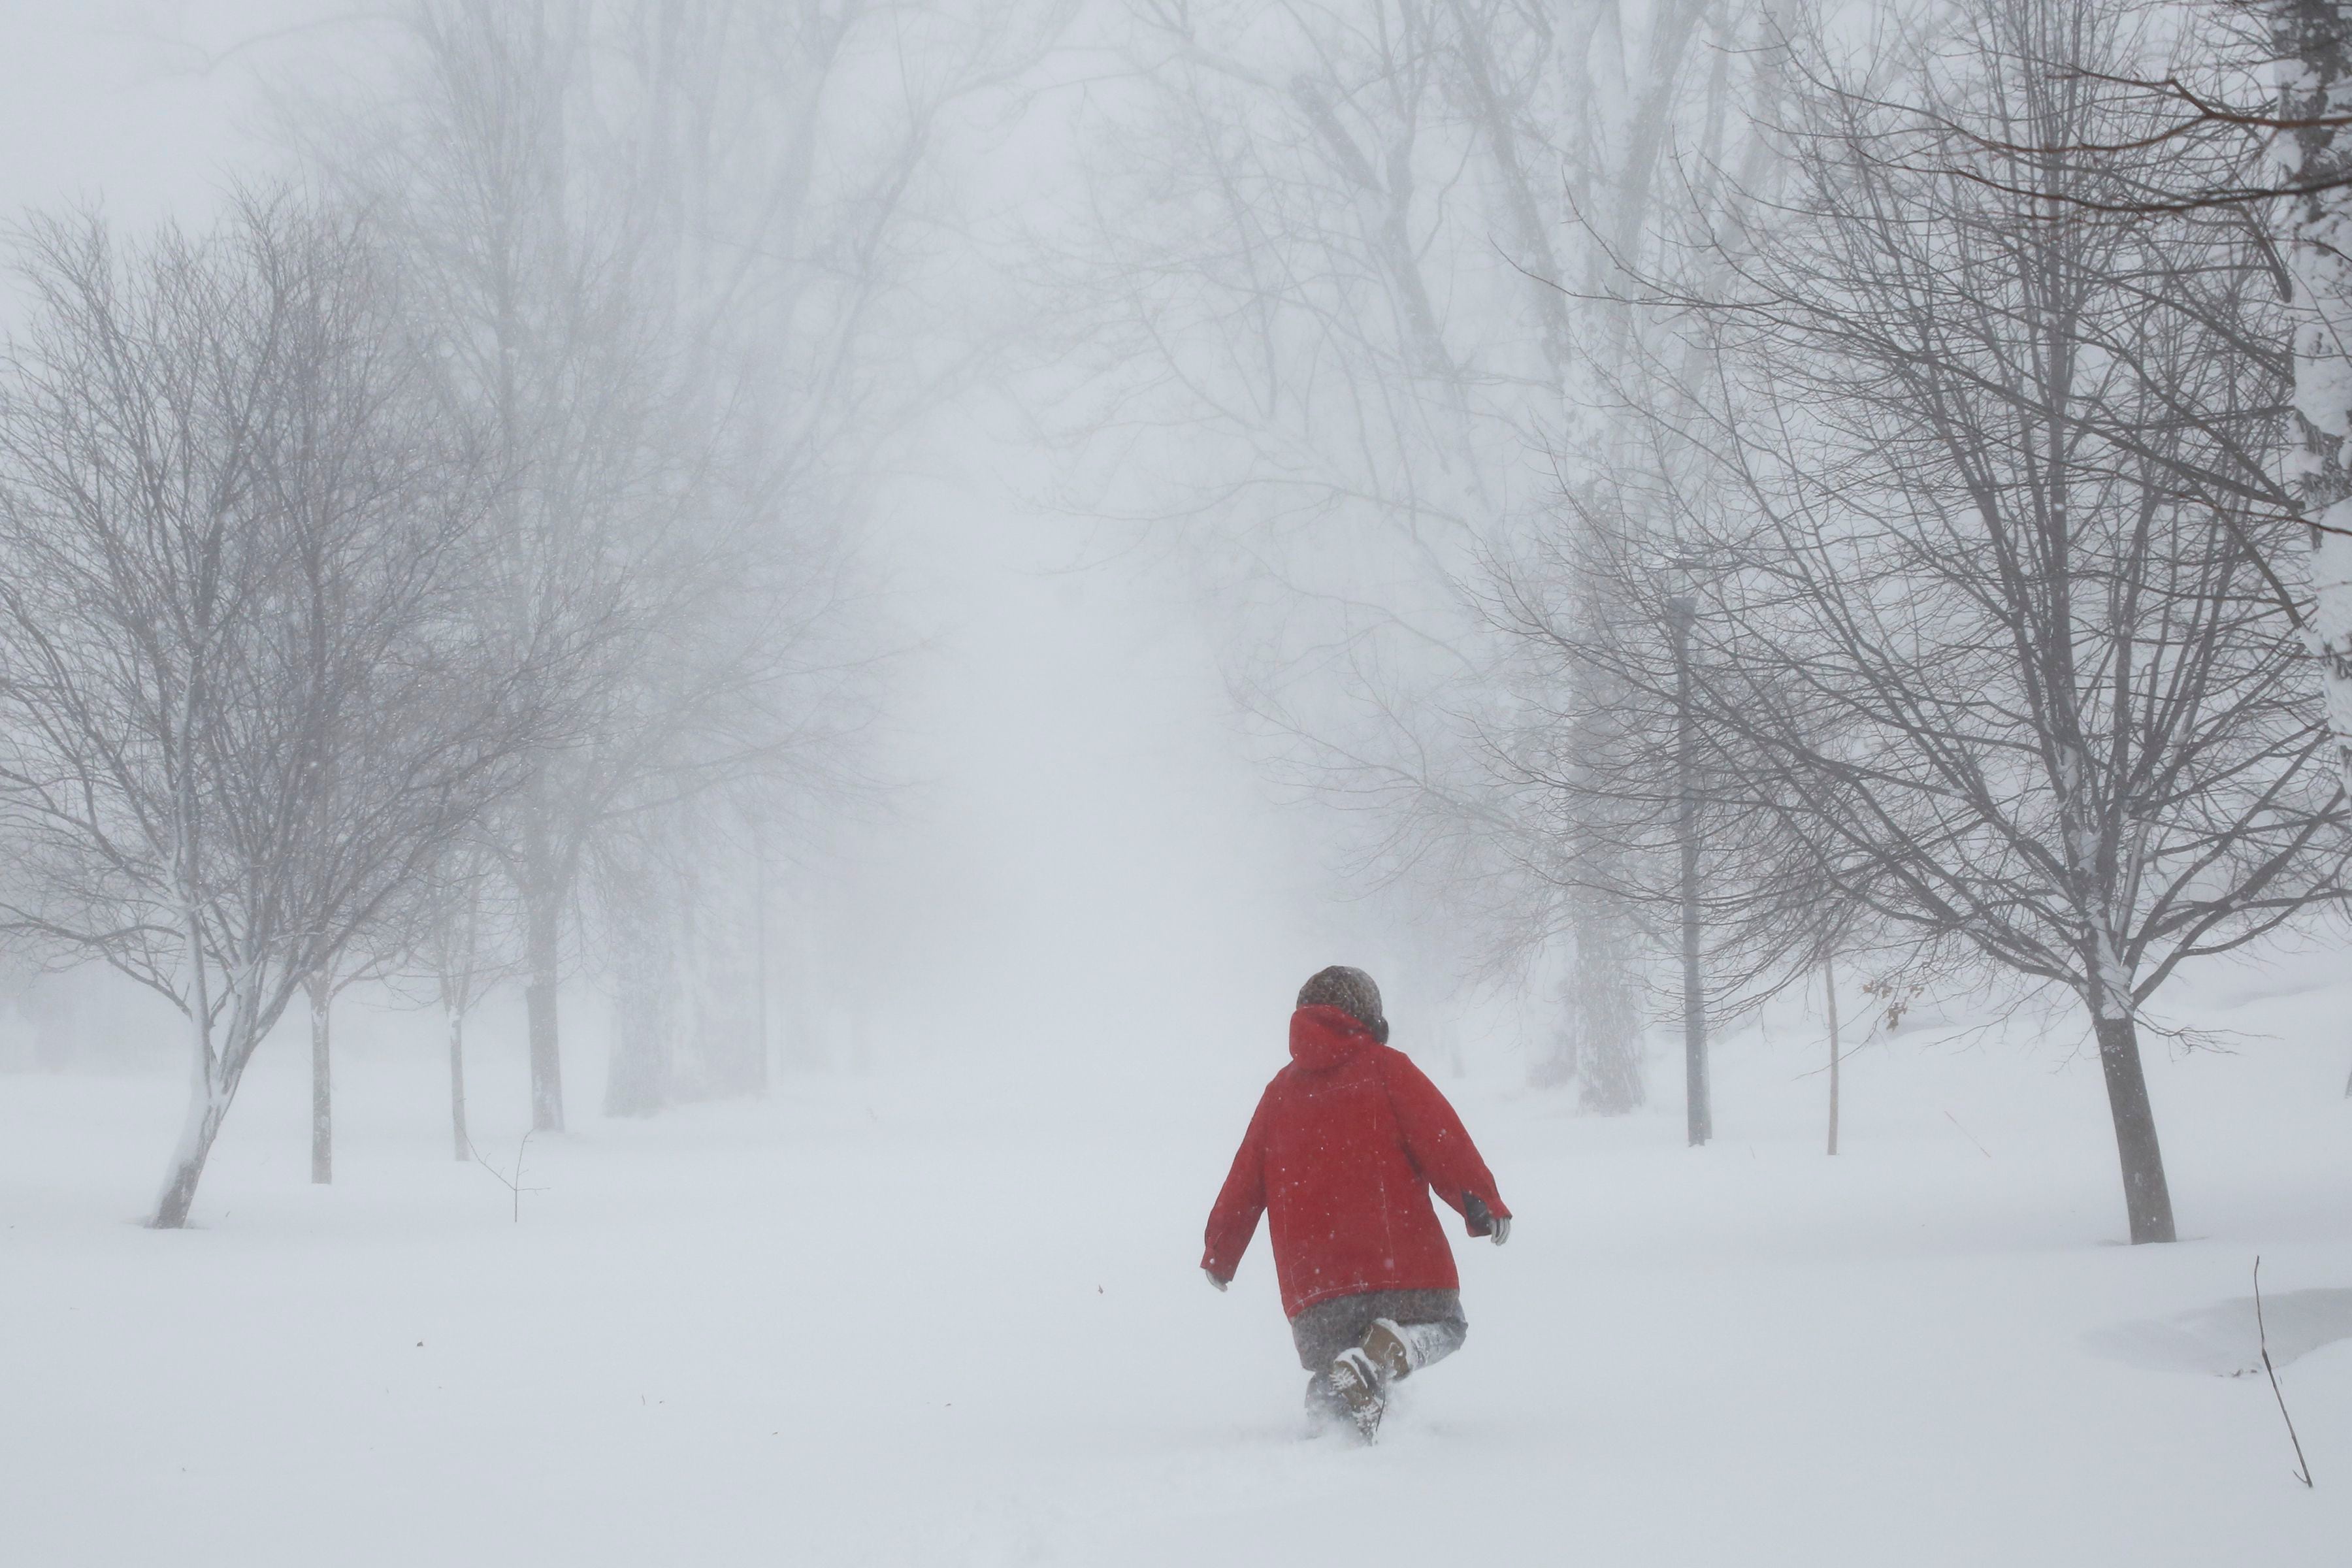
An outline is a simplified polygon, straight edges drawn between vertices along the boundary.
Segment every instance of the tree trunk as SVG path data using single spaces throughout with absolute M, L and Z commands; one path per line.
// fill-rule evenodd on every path
M 1690 1146 L 1702 1146 L 1712 1139 L 1712 1126 L 1705 1002 L 1702 973 L 1696 816 L 1696 740 L 1689 664 L 1690 630 L 1695 610 L 1688 596 L 1678 595 L 1671 605 L 1677 688 L 1677 826 L 1680 853 L 1682 982 L 1685 1047 L 1687 1139 Z
M 671 1016 L 667 1006 L 671 961 L 668 945 L 653 928 L 656 918 L 646 918 L 640 910 L 635 928 L 622 939 L 613 977 L 614 1024 L 603 1110 L 607 1116 L 651 1116 L 668 1101 Z
M 227 1107 L 228 1094 L 213 1085 L 200 1068 L 194 1087 L 181 1138 L 167 1170 L 165 1184 L 150 1225 L 155 1228 L 181 1228 L 186 1224 L 198 1184 Z
M 178 1228 L 185 1226 L 200 1180 L 226 1108 L 226 1102 L 201 1092 L 193 1099 L 185 1129 L 167 1175 L 166 1184 L 151 1224 L 155 1228 Z
M 150 1223 L 153 1228 L 179 1228 L 185 1225 L 205 1165 L 225 1113 L 233 1085 L 216 1084 L 210 994 L 197 899 L 189 895 L 183 905 L 189 977 L 187 1018 L 192 1051 L 192 1087 L 182 1134 L 167 1170 L 164 1186 Z M 184 846 L 194 837 L 185 827 L 193 815 L 185 805 L 186 784 L 184 779 L 180 814 Z
M 533 832 L 525 853 L 526 994 L 533 1131 L 562 1131 L 565 1123 L 558 1021 L 562 897 L 545 848 L 543 833 Z
M 304 987 L 310 1005 L 311 1060 L 311 1180 L 314 1184 L 332 1184 L 332 1105 L 330 1037 L 330 1014 L 333 991 L 323 979 L 312 979 Z
M 2312 528 L 2307 581 L 2313 591 L 2306 640 L 2315 655 L 2340 768 L 2352 775 L 2352 470 L 2345 460 L 2347 440 L 2352 438 L 2352 378 L 2347 378 L 2347 326 L 2352 324 L 2352 261 L 2343 239 L 2351 204 L 2343 183 L 2352 152 L 2340 119 L 2344 87 L 2352 77 L 2352 21 L 2342 0 L 2274 0 L 2277 54 L 2295 68 L 2284 85 L 2282 112 L 2300 126 L 2273 145 L 2291 177 L 2308 190 L 2290 209 L 2283 250 L 2293 280 L 2294 397 L 2302 440 L 2293 468 L 2299 502 Z
M 2341 0 L 2278 0 L 2273 8 L 2278 56 L 2296 68 L 2285 85 L 2284 113 L 2302 125 L 2273 143 L 2273 156 L 2292 153 L 2285 171 L 2310 189 L 2292 208 L 2284 251 L 2294 282 L 2293 303 L 2302 320 L 2293 337 L 2295 403 L 2302 436 L 2297 497 L 2313 527 L 2307 580 L 2315 589 L 2306 637 L 2315 654 L 2340 769 L 2352 777 L 2352 542 L 2344 532 L 2352 482 L 2345 459 L 2346 441 L 2352 434 L 2352 395 L 2347 395 L 2346 324 L 2352 321 L 2352 261 L 2343 243 L 2348 195 L 2342 181 L 2352 148 L 2340 120 L 2343 85 L 2352 77 L 2352 18 Z M 2347 1078 L 2345 1097 L 2352 1100 L 2352 1078 Z
M 1627 1114 L 1645 1102 L 1643 1026 L 1639 985 L 1625 942 L 1626 910 L 1612 910 L 1598 900 L 1580 899 L 1574 914 L 1576 953 L 1571 971 L 1571 1017 L 1581 1110 L 1603 1115 Z
M 2118 1148 L 2133 1244 L 2175 1241 L 2173 1215 L 2154 1120 L 2137 1047 L 2135 1019 L 2127 1013 L 2119 1017 L 2098 1017 L 2095 1027 Z
M 556 966 L 551 958 L 543 960 L 543 951 L 554 944 L 542 942 L 535 931 L 530 941 L 530 975 L 526 990 L 533 1131 L 562 1132 L 564 1123 L 563 1098 L 558 1028 Z
M 757 1058 L 754 1090 L 762 1099 L 770 1093 L 772 1086 L 771 1038 L 768 974 L 767 868 L 763 837 L 753 834 L 754 887 L 752 977 L 755 992 Z
M 1823 966 L 1826 1007 L 1830 1046 L 1829 1065 L 1829 1104 L 1827 1142 L 1827 1153 L 1832 1156 L 1838 1154 L 1841 1076 L 1841 1052 L 1838 1008 L 1834 984 L 1833 962 L 1825 962 Z
M 1579 1004 L 1571 983 L 1565 999 L 1564 1014 L 1554 1036 L 1550 1050 L 1529 1070 L 1529 1087 L 1538 1089 L 1561 1088 L 1579 1080 L 1580 1027 L 1576 1015 Z
M 227 1036 L 216 1055 L 207 1010 L 195 1012 L 189 1021 L 195 1052 L 189 1105 L 151 1226 L 155 1228 L 180 1228 L 186 1224 L 204 1170 L 251 1051 L 253 1022 L 241 994 L 230 1008 Z M 193 989 L 198 1001 L 209 1001 L 201 975 Z
M 467 1123 L 463 1045 L 464 1012 L 461 1007 L 445 1002 L 450 1079 L 454 1158 L 462 1163 L 471 1159 L 471 1147 Z

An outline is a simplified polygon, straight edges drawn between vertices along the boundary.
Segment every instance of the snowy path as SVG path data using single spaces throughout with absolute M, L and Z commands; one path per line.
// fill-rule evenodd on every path
M 1247 1103 L 1173 1079 L 961 1089 L 951 1076 L 798 1084 L 778 1106 L 710 1108 L 646 1124 L 602 1123 L 533 1151 L 523 1223 L 488 1176 L 448 1163 L 432 1120 L 430 1059 L 356 1062 L 341 1186 L 302 1186 L 299 1085 L 283 1066 L 243 1103 L 193 1234 L 132 1227 L 177 1086 L 165 1079 L 9 1077 L 0 1080 L 0 1555 L 5 1564 L 598 1564 L 1802 1563 L 2322 1563 L 2352 1537 L 2352 1344 L 2321 1344 L 2284 1374 L 2319 1490 L 2296 1486 L 2277 1412 L 2261 1381 L 2153 1369 L 2116 1352 L 2116 1333 L 2240 1299 L 2254 1250 L 2278 1293 L 2352 1287 L 2351 1108 L 2333 1099 L 2336 1052 L 2270 1055 L 2157 1064 L 2187 1243 L 2125 1248 L 2090 1071 L 1980 1052 L 1856 1066 L 1851 1153 L 1828 1162 L 1811 1144 L 1811 1089 L 1766 1052 L 1726 1070 L 1724 1141 L 1697 1156 L 1675 1147 L 1671 1110 L 1612 1125 L 1452 1084 L 1523 1220 L 1508 1249 L 1461 1246 L 1473 1334 L 1464 1354 L 1418 1384 L 1377 1450 L 1297 1439 L 1294 1369 L 1261 1249 L 1222 1299 L 1192 1271 L 1201 1217 Z M 1897 1117 L 1871 1098 L 1899 1084 L 1909 1097 Z

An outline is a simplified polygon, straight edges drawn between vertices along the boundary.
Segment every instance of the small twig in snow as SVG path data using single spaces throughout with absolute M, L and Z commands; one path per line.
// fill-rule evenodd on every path
M 519 1145 L 513 1177 L 509 1178 L 506 1173 L 482 1157 L 468 1136 L 467 1148 L 475 1161 L 507 1186 L 512 1195 L 512 1222 L 520 1224 L 520 1197 L 525 1192 L 541 1192 L 546 1189 L 521 1186 L 525 1158 L 532 1132 L 526 1131 Z
M 1979 1152 L 1990 1160 L 1993 1158 L 1984 1145 L 1976 1140 L 1948 1109 L 1942 1112 L 1971 1144 L 1979 1149 Z
M 2259 1281 L 2260 1258 L 2257 1254 L 2253 1268 L 2253 1284 L 2261 1358 L 2288 1431 L 2298 1464 L 2296 1478 L 2308 1489 L 2314 1488 L 2314 1483 L 2284 1400 L 2267 1346 L 2266 1328 Z

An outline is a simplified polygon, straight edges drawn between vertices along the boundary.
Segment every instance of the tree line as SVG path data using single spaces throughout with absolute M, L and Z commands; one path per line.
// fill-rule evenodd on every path
M 1171 535 L 1223 624 L 1230 677 L 1267 768 L 1346 827 L 1345 880 L 1390 899 L 1424 971 L 1556 986 L 1558 1022 L 1532 1069 L 1605 1114 L 1643 1103 L 1644 1032 L 1679 1026 L 1689 1138 L 1711 1137 L 1710 1032 L 1769 996 L 1847 971 L 1892 1010 L 1937 987 L 2074 1008 L 2104 1070 L 2134 1238 L 2168 1237 L 2171 1205 L 2139 1056 L 2156 997 L 2183 965 L 2324 918 L 2345 902 L 2345 616 L 2342 7 L 2312 0 L 1968 0 L 1855 10 L 1773 0 L 1368 0 L 879 6 L 827 0 L 420 0 L 375 23 L 373 75 L 280 94 L 281 181 L 243 189 L 211 227 L 128 237 L 89 214 L 32 219 L 16 238 L 29 314 L 0 369 L 0 739 L 6 932 L 48 963 L 102 961 L 171 999 L 189 1020 L 194 1090 L 157 1219 L 179 1223 L 254 1044 L 293 1007 L 311 1014 L 317 1175 L 332 1174 L 331 1004 L 351 984 L 384 981 L 444 1010 L 461 1152 L 466 1016 L 492 986 L 524 994 L 536 1128 L 563 1124 L 562 981 L 593 972 L 614 1002 L 608 1110 L 758 1085 L 768 880 L 873 777 L 862 750 L 887 660 L 855 527 L 886 448 L 985 364 L 1022 364 L 1065 442 L 1062 503 Z M 1020 111 L 1060 114 L 1077 153 L 1051 220 L 992 237 L 955 227 L 959 147 Z M 950 334 L 942 278 L 961 269 L 1031 286 L 1012 349 Z
M 1179 43 L 1157 57 L 1161 110 L 1124 128 L 1139 205 L 1181 219 L 1127 225 L 1130 257 L 1097 286 L 1153 353 L 1150 380 L 1119 382 L 1194 480 L 1185 523 L 1218 540 L 1267 746 L 1298 787 L 1359 809 L 1366 874 L 1445 914 L 1471 965 L 1545 965 L 1563 978 L 1559 1049 L 1537 1066 L 1604 1111 L 1640 1101 L 1640 1031 L 1654 1019 L 1681 1026 L 1690 1141 L 1710 1137 L 1709 1026 L 1842 964 L 1897 1005 L 1931 988 L 1972 989 L 2004 1008 L 2069 1001 L 2102 1066 L 2133 1240 L 2170 1240 L 2175 1222 L 2140 1055 L 2152 1002 L 2183 965 L 2330 918 L 2347 897 L 2340 503 L 2342 388 L 2341 6 L 2011 0 L 1853 8 L 1800 4 L 1549 7 L 1399 1 L 1246 15 L 1199 5 L 1142 10 Z
M 368 68 L 278 84 L 270 173 L 234 190 L 213 220 L 131 234 L 92 211 L 34 216 L 14 236 L 26 309 L 0 371 L 0 933 L 47 964 L 103 963 L 168 1000 L 187 1022 L 192 1092 L 152 1221 L 183 1225 L 256 1047 L 291 1009 L 311 1016 L 314 1177 L 332 1176 L 331 1003 L 352 984 L 379 981 L 444 1012 L 455 1152 L 466 1158 L 465 1019 L 488 989 L 512 982 L 526 1000 L 533 1128 L 562 1129 L 567 1104 L 560 1000 L 566 977 L 593 973 L 614 998 L 607 1110 L 641 1113 L 680 1096 L 754 1089 L 763 1080 L 766 884 L 875 784 L 866 749 L 889 643 L 856 529 L 881 450 L 953 382 L 952 341 L 910 354 L 955 116 L 1036 48 L 1042 12 L 710 0 L 422 0 L 363 19 Z

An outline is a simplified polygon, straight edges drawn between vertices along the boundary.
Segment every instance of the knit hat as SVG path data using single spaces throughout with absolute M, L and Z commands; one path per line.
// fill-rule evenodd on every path
M 1383 1012 L 1381 995 L 1376 984 L 1365 971 L 1349 966 L 1333 965 L 1318 972 L 1300 988 L 1296 1005 L 1301 1008 L 1315 1005 L 1335 1005 L 1366 1026 L 1380 1044 L 1387 1044 L 1391 1029 Z

